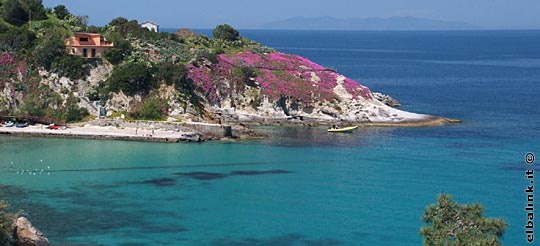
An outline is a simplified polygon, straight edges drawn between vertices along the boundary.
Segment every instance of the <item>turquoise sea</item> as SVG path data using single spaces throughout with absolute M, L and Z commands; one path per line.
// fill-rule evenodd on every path
M 228 143 L 174 144 L 31 138 L 0 136 L 0 199 L 8 200 L 48 236 L 54 245 L 412 245 L 422 245 L 419 233 L 424 208 L 435 201 L 440 192 L 450 193 L 461 203 L 479 202 L 484 205 L 488 216 L 504 218 L 510 225 L 503 238 L 504 246 L 525 244 L 525 190 L 529 183 L 524 177 L 527 166 L 523 158 L 528 151 L 537 156 L 536 167 L 540 162 L 540 31 L 477 31 L 427 32 L 297 31 L 249 31 L 241 34 L 284 52 L 298 54 L 331 68 L 378 91 L 390 94 L 403 103 L 403 110 L 440 115 L 463 120 L 462 124 L 437 127 L 405 128 L 361 128 L 352 134 L 327 134 L 324 128 L 285 127 L 281 128 L 263 127 L 258 130 L 270 134 L 268 139 Z

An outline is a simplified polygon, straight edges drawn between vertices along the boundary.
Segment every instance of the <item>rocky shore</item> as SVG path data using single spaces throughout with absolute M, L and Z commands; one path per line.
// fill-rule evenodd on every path
M 409 119 L 396 122 L 369 122 L 325 121 L 318 118 L 303 117 L 299 118 L 291 117 L 261 117 L 257 115 L 240 114 L 233 116 L 238 121 L 228 120 L 232 125 L 201 123 L 143 122 L 129 122 L 117 120 L 99 120 L 86 123 L 69 125 L 68 127 L 55 130 L 49 129 L 44 125 L 31 125 L 25 128 L 7 127 L 0 127 L 0 135 L 39 137 L 114 140 L 173 143 L 186 142 L 198 142 L 216 140 L 228 140 L 261 138 L 265 136 L 249 129 L 249 126 L 262 125 L 285 126 L 320 126 L 339 125 L 343 126 L 356 125 L 363 127 L 410 127 L 437 126 L 462 122 L 457 120 L 433 116 L 424 116 L 414 119 Z
M 7 242 L 4 246 L 48 246 L 50 245 L 49 241 L 41 231 L 34 227 L 30 221 L 24 217 L 19 217 L 12 222 L 11 228 L 11 232 Z

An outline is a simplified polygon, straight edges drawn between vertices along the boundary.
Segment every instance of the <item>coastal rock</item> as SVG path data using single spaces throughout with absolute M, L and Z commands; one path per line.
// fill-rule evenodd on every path
M 38 229 L 34 227 L 29 220 L 23 217 L 19 217 L 13 222 L 12 227 L 12 237 L 11 241 L 13 246 L 49 246 L 50 244 L 48 239 Z
M 401 105 L 402 104 L 390 96 L 388 95 L 377 92 L 374 92 L 373 95 L 374 98 L 391 107 L 400 107 Z

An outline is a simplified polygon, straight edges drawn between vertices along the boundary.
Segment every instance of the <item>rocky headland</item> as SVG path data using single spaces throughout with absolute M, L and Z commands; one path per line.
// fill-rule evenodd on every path
M 1 53 L 0 65 L 1 71 L 5 76 L 0 80 L 0 121 L 30 119 L 45 123 L 64 124 L 74 122 L 84 122 L 72 126 L 83 132 L 92 126 L 102 126 L 102 120 L 126 121 L 126 123 L 115 123 L 119 132 L 136 130 L 134 135 L 128 134 L 132 140 L 148 139 L 138 134 L 138 127 L 130 126 L 130 122 L 150 121 L 151 126 L 140 130 L 155 130 L 156 121 L 166 122 L 177 130 L 183 128 L 182 135 L 170 133 L 174 142 L 252 135 L 245 127 L 251 125 L 292 125 L 307 126 L 330 125 L 391 126 L 433 126 L 460 122 L 442 117 L 403 111 L 395 108 L 401 104 L 386 94 L 374 93 L 362 84 L 304 57 L 280 52 L 240 36 L 232 27 L 225 25 L 218 26 L 214 31 L 214 39 L 183 29 L 174 34 L 156 34 L 138 26 L 136 22 L 118 18 L 100 30 L 102 35 L 115 38 L 115 47 L 101 59 L 85 59 L 64 53 L 60 50 L 46 58 L 54 62 L 38 59 L 41 53 L 36 53 L 34 58 L 28 59 L 17 50 Z M 47 39 L 47 34 L 68 33 L 81 29 L 52 18 L 42 22 L 47 24 L 65 23 L 49 32 L 36 28 L 35 32 L 39 42 L 46 46 L 53 39 Z M 197 124 L 216 125 L 232 129 L 232 133 L 220 136 L 209 136 L 200 130 Z M 60 134 L 50 134 L 34 127 L 34 131 L 23 132 L 4 128 L 1 132 L 24 135 L 32 133 L 47 136 L 69 136 L 66 130 Z M 127 135 L 108 133 L 102 127 L 95 134 L 104 136 Z M 74 137 L 86 136 L 78 132 Z M 36 46 L 34 52 L 38 52 L 41 46 Z

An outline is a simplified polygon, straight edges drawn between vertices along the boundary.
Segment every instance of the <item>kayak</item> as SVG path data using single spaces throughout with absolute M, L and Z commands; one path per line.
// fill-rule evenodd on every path
M 354 130 L 358 128 L 358 126 L 350 126 L 352 127 L 336 128 L 330 128 L 326 131 L 331 132 L 349 132 L 349 133 L 354 131 Z

